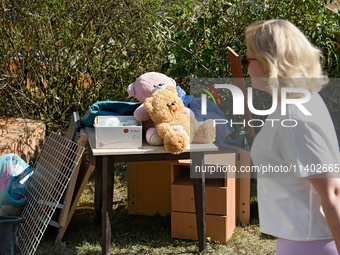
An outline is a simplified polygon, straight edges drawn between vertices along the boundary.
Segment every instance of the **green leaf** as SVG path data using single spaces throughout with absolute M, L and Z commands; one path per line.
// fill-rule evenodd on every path
M 168 54 L 168 59 L 171 64 L 176 64 L 176 58 L 174 54 L 172 52 L 169 56 Z

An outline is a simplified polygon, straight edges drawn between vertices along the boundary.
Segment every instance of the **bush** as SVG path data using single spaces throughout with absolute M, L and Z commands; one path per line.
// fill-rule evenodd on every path
M 200 78 L 205 77 L 232 77 L 227 50 L 227 45 L 241 56 L 246 54 L 246 50 L 244 34 L 246 27 L 258 20 L 277 19 L 285 19 L 290 21 L 302 30 L 312 43 L 323 51 L 323 67 L 330 77 L 335 78 L 340 77 L 339 66 L 339 57 L 340 49 L 338 44 L 335 40 L 335 34 L 339 32 L 339 16 L 336 9 L 332 14 L 326 8 L 327 1 L 287 0 L 283 1 L 279 0 L 263 1 L 256 0 L 246 1 L 232 0 L 228 1 L 218 0 L 197 1 L 187 0 L 180 0 L 169 3 L 164 9 L 163 15 L 159 17 L 154 26 L 158 34 L 158 38 L 164 46 L 167 60 L 163 65 L 163 72 L 167 72 L 170 76 L 175 77 L 178 82 L 189 91 L 189 82 L 192 77 Z M 339 109 L 340 93 L 338 84 L 331 84 L 324 88 L 321 94 L 329 108 L 335 123 L 340 123 Z M 271 105 L 271 98 L 268 94 L 254 90 L 254 108 L 259 109 L 268 109 Z M 229 99 L 224 109 L 225 113 L 230 116 L 232 103 Z M 340 137 L 340 127 L 337 126 L 338 137 Z M 249 77 L 246 70 L 243 70 L 244 76 Z
M 156 69 L 159 64 L 153 57 L 152 49 L 145 34 L 153 21 L 158 5 L 157 1 L 130 0 L 116 1 L 77 1 L 33 0 L 28 2 L 16 0 L 3 2 L 0 12 L 0 18 L 2 26 L 0 36 L 2 42 L 0 48 L 1 99 L 4 106 L 0 111 L 0 116 L 23 116 L 43 120 L 48 126 L 47 132 L 64 130 L 73 111 L 78 111 L 81 115 L 85 113 L 91 104 L 100 100 L 126 100 L 126 85 L 136 79 L 137 75 L 148 70 Z
M 339 33 L 339 16 L 337 12 L 329 13 L 325 8 L 327 0 L 270 0 L 266 1 L 254 0 L 245 1 L 233 0 L 208 0 L 204 1 L 182 0 L 170 0 L 166 1 L 150 0 L 97 1 L 91 0 L 78 1 L 34 0 L 27 2 L 16 0 L 4 0 L 0 11 L 1 29 L 0 38 L 2 42 L 0 46 L 0 99 L 3 103 L 0 112 L 0 116 L 23 116 L 43 120 L 48 126 L 47 132 L 64 130 L 73 111 L 78 111 L 82 117 L 91 104 L 100 100 L 132 100 L 126 92 L 127 86 L 143 73 L 150 71 L 159 71 L 176 79 L 177 83 L 189 93 L 190 78 L 232 77 L 227 52 L 227 45 L 240 55 L 245 55 L 244 33 L 246 26 L 258 20 L 278 18 L 289 20 L 301 29 L 315 45 L 321 48 L 324 54 L 324 70 L 332 77 L 336 78 L 340 77 L 339 64 L 339 46 L 335 39 L 335 33 Z M 335 123 L 339 123 L 339 94 L 338 85 L 331 84 L 323 90 L 322 94 L 331 112 Z M 254 95 L 254 108 L 265 109 L 271 106 L 270 96 L 257 90 Z M 231 101 L 223 109 L 228 116 L 231 110 Z M 245 69 L 245 77 L 249 77 Z

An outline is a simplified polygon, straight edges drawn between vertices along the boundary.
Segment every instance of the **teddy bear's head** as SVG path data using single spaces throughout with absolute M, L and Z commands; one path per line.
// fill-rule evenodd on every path
M 135 97 L 138 101 L 142 103 L 144 102 L 146 98 L 150 97 L 153 93 L 155 91 L 161 88 L 169 86 L 176 88 L 176 82 L 171 78 L 163 74 L 156 72 L 149 72 L 142 75 L 133 83 L 128 86 L 127 91 L 129 95 Z
M 168 122 L 174 119 L 178 115 L 183 113 L 184 105 L 182 100 L 177 96 L 177 92 L 175 88 L 171 86 L 169 86 L 164 89 L 158 90 L 153 93 L 151 97 L 147 98 L 144 103 L 144 108 L 148 111 L 151 118 L 155 124 L 160 123 Z

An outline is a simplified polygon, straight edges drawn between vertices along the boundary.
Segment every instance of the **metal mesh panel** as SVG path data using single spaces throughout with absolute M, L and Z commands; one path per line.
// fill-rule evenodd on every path
M 19 232 L 18 244 L 21 254 L 34 254 L 53 215 L 66 189 L 72 174 L 83 154 L 84 148 L 68 139 L 61 136 L 55 133 L 51 133 L 47 138 L 44 144 L 40 154 L 34 166 L 34 172 L 28 188 L 24 194 L 28 201 L 23 211 L 22 216 L 26 221 L 20 225 Z

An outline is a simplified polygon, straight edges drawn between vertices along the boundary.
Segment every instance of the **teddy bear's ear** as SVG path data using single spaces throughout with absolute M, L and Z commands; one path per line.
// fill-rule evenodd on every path
M 144 102 L 144 107 L 149 113 L 153 111 L 152 101 L 153 101 L 152 97 L 147 98 Z
M 136 95 L 134 87 L 134 85 L 136 84 L 132 83 L 128 86 L 127 91 L 130 96 L 136 97 Z
M 165 88 L 177 94 L 177 92 L 175 88 L 171 86 L 168 86 Z

